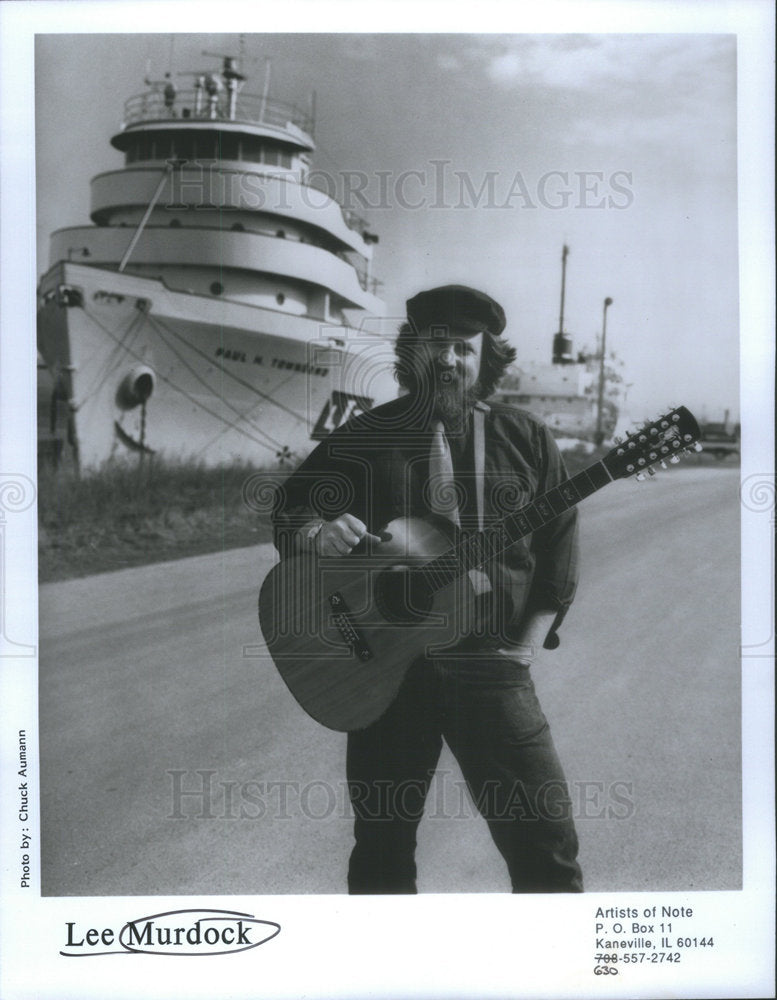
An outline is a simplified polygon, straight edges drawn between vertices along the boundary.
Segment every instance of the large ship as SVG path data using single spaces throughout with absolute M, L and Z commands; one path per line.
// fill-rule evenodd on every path
M 209 465 L 243 461 L 262 467 L 295 462 L 341 421 L 397 392 L 391 370 L 392 346 L 380 320 L 384 310 L 370 269 L 377 236 L 330 194 L 310 184 L 314 113 L 270 98 L 267 78 L 263 94 L 247 94 L 235 58 L 224 56 L 221 71 L 194 73 L 191 89 L 178 89 L 169 74 L 126 102 L 123 123 L 110 142 L 124 157 L 123 167 L 96 175 L 91 182 L 91 225 L 62 228 L 51 235 L 50 267 L 39 283 L 38 346 L 50 387 L 38 429 L 41 451 L 84 468 L 132 454 L 201 461 Z

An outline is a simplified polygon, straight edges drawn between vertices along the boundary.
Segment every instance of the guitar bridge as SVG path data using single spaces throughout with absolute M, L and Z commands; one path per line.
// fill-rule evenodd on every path
M 373 658 L 372 651 L 359 630 L 352 622 L 350 616 L 350 610 L 340 592 L 333 592 L 329 597 L 329 603 L 333 612 L 332 621 L 337 628 L 343 640 L 363 663 Z

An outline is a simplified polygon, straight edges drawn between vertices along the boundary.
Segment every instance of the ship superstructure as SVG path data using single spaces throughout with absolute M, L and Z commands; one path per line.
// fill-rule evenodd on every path
M 266 81 L 262 95 L 247 94 L 235 60 L 225 56 L 221 73 L 195 73 L 191 89 L 179 90 L 168 76 L 126 102 L 123 125 L 110 141 L 124 156 L 124 165 L 91 179 L 91 224 L 58 230 L 51 237 L 50 267 L 39 287 L 39 348 L 54 381 L 49 426 L 42 429 L 52 445 L 86 467 L 132 451 L 198 459 L 212 465 L 237 459 L 265 465 L 296 460 L 345 417 L 394 394 L 390 342 L 375 333 L 383 308 L 370 273 L 375 236 L 329 194 L 309 183 L 314 127 L 311 113 L 270 98 Z
M 593 353 L 573 352 L 573 339 L 565 325 L 566 270 L 569 248 L 564 244 L 562 251 L 560 307 L 558 330 L 553 336 L 551 357 L 548 362 L 516 364 L 502 381 L 494 398 L 526 409 L 542 419 L 557 438 L 591 442 L 611 436 L 620 415 L 621 421 L 626 417 L 623 408 L 627 387 L 614 367 L 618 363 L 614 356 L 606 360 L 607 400 L 602 399 L 604 377 L 602 363 L 602 342 Z M 608 298 L 605 302 L 605 322 L 607 308 L 613 301 Z

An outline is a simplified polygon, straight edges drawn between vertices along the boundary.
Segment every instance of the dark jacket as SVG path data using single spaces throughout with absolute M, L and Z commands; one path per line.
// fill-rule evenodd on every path
M 427 417 L 410 396 L 404 396 L 351 419 L 322 442 L 280 488 L 274 514 L 275 542 L 282 556 L 292 553 L 298 541 L 297 530 L 318 515 L 327 521 L 348 512 L 361 519 L 374 534 L 396 517 L 423 516 L 429 513 L 427 484 L 431 438 Z M 576 509 L 571 509 L 532 534 L 517 541 L 483 566 L 493 586 L 490 612 L 495 646 L 517 641 L 525 616 L 536 610 L 552 610 L 557 615 L 546 646 L 558 645 L 555 632 L 572 600 L 576 588 L 578 559 Z M 568 478 L 554 439 L 543 423 L 525 411 L 507 405 L 493 403 L 485 416 L 484 526 L 488 526 Z M 474 483 L 474 450 L 471 418 L 463 438 L 450 441 L 456 480 L 465 492 L 460 514 L 463 529 L 477 530 L 477 504 Z

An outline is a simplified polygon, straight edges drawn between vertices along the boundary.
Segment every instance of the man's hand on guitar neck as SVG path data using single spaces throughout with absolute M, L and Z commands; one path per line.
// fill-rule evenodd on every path
M 325 557 L 345 556 L 364 539 L 377 543 L 381 541 L 380 537 L 370 533 L 364 523 L 353 515 L 347 513 L 331 521 L 316 520 L 304 526 L 300 533 L 304 549 Z

